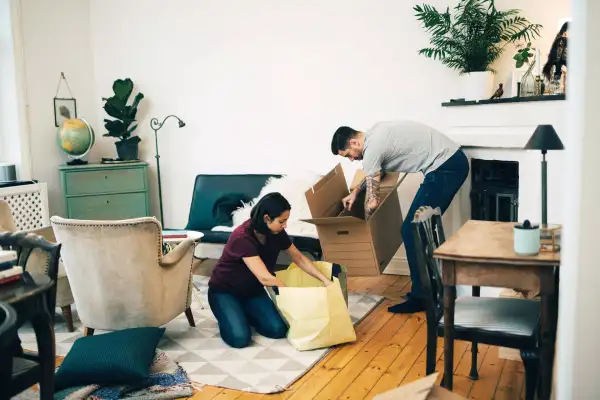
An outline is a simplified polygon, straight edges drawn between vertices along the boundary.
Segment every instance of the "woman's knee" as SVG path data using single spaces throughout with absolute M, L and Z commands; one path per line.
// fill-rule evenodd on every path
M 242 348 L 246 347 L 250 344 L 251 340 L 251 334 L 249 328 L 248 330 L 238 329 L 233 330 L 227 330 L 225 331 L 221 330 L 221 336 L 224 342 L 230 346 L 234 348 Z
M 274 339 L 280 339 L 286 337 L 288 329 L 285 323 L 281 318 L 276 318 L 278 319 L 273 319 L 264 323 L 260 332 L 263 336 Z

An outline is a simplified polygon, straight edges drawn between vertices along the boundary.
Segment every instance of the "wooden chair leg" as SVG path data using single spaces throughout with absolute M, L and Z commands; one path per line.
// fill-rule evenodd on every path
M 525 394 L 525 400 L 533 400 L 535 397 L 536 389 L 538 384 L 539 374 L 539 356 L 535 351 L 521 350 L 521 357 L 523 361 L 525 372 L 525 383 L 526 387 Z
M 473 341 L 471 345 L 471 369 L 469 374 L 469 378 L 473 380 L 478 380 L 477 359 L 478 347 L 477 342 Z M 480 286 L 472 286 L 472 297 L 480 297 Z
M 92 328 L 85 327 L 84 330 L 84 336 L 92 336 L 94 333 L 94 329 Z
M 185 311 L 185 314 L 189 323 L 191 327 L 195 327 L 195 323 L 193 315 L 191 308 L 188 307 Z
M 429 326 L 434 324 L 428 324 L 427 331 L 427 336 L 426 359 L 426 375 L 429 375 L 435 372 L 436 361 L 437 339 L 437 334 L 435 326 Z
M 478 380 L 477 358 L 478 354 L 478 345 L 475 341 L 471 343 L 471 369 L 469 374 L 469 378 L 473 380 Z
M 62 312 L 64 317 L 66 321 L 68 332 L 74 332 L 74 328 L 73 321 L 71 306 L 67 305 L 68 306 L 61 307 Z

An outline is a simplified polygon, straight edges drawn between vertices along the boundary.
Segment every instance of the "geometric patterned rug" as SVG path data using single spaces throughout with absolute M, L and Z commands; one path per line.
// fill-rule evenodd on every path
M 206 294 L 208 277 L 195 275 L 194 280 L 199 290 L 197 291 L 203 306 L 198 305 L 196 298 L 192 298 L 192 309 L 197 327 L 190 327 L 184 314 L 165 325 L 166 331 L 158 346 L 163 351 L 186 371 L 190 379 L 196 383 L 258 393 L 275 393 L 283 391 L 301 377 L 325 356 L 332 348 L 303 351 L 296 351 L 286 339 L 269 339 L 254 333 L 250 347 L 242 349 L 231 348 L 221 340 L 216 320 L 209 307 Z M 55 327 L 56 351 L 58 356 L 65 356 L 76 339 L 83 336 L 83 328 L 79 320 L 75 307 L 72 308 L 76 332 L 68 333 L 64 320 L 57 315 Z M 361 321 L 383 300 L 382 296 L 349 292 L 348 296 L 349 310 L 354 325 Z M 34 333 L 30 327 L 25 326 L 18 331 L 24 349 L 37 351 Z M 95 331 L 94 335 L 105 333 L 102 331 Z

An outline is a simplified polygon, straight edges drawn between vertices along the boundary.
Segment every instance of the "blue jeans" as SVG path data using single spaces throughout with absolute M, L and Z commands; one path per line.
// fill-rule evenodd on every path
M 458 150 L 457 152 L 437 169 L 425 175 L 424 180 L 416 194 L 409 210 L 405 216 L 401 229 L 412 281 L 411 297 L 417 299 L 422 299 L 424 296 L 420 276 L 417 256 L 414 245 L 414 237 L 412 223 L 414 215 L 418 208 L 422 206 L 439 207 L 443 215 L 447 209 L 458 191 L 464 182 L 469 172 L 469 162 L 462 150 Z
M 242 298 L 230 293 L 217 290 L 209 287 L 208 294 L 209 305 L 218 322 L 222 339 L 229 345 L 235 348 L 242 348 L 248 346 L 251 340 L 251 325 L 255 328 L 258 333 L 266 337 L 275 339 L 284 338 L 287 333 L 287 326 L 269 296 L 266 292 L 257 296 L 249 298 Z

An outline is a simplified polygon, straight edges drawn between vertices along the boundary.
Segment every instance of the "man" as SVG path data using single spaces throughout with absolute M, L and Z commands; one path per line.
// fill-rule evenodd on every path
M 409 121 L 392 121 L 378 123 L 366 132 L 360 132 L 346 126 L 338 128 L 333 136 L 331 147 L 332 153 L 353 160 L 363 160 L 363 171 L 367 174 L 364 184 L 354 190 L 350 195 L 343 199 L 344 207 L 350 210 L 360 191 L 366 189 L 365 204 L 365 214 L 368 218 L 380 204 L 379 191 L 380 173 L 389 172 L 423 173 L 424 180 L 414 198 L 410 208 L 403 218 L 402 231 L 412 282 L 412 290 L 406 297 L 406 302 L 392 306 L 388 310 L 395 313 L 411 313 L 425 310 L 424 297 L 419 274 L 418 261 L 414 246 L 414 238 L 411 224 L 417 209 L 422 206 L 439 207 L 444 214 L 455 195 L 464 182 L 469 172 L 469 161 L 458 145 L 441 133 L 430 127 L 420 123 Z

